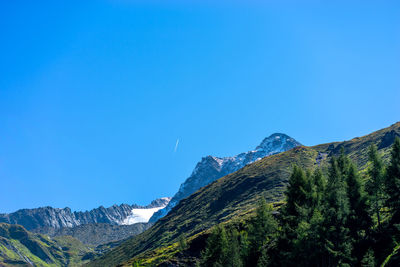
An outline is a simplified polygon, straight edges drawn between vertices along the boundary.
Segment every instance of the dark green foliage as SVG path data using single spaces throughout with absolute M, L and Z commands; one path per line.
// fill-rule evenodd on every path
M 376 265 L 376 263 L 373 250 L 372 249 L 368 249 L 361 261 L 361 266 L 366 267 L 375 267 Z
M 322 224 L 325 229 L 325 234 L 324 236 L 325 242 L 324 246 L 325 250 L 325 266 L 334 266 L 348 264 L 350 261 L 352 245 L 349 239 L 349 230 L 347 227 L 347 221 L 350 213 L 349 202 L 344 174 L 347 171 L 348 163 L 347 159 L 341 156 L 339 159 L 333 158 L 331 160 L 325 197 L 323 205 L 323 215 L 324 219 Z
M 201 266 L 230 266 L 234 267 L 247 266 L 265 266 L 269 260 L 268 249 L 277 232 L 277 223 L 272 215 L 272 208 L 268 205 L 264 199 L 261 199 L 257 208 L 255 217 L 250 220 L 248 224 L 248 229 L 240 232 L 235 228 L 227 232 L 223 226 L 215 227 L 207 240 L 207 244 L 205 249 L 202 254 Z
M 180 236 L 178 241 L 179 249 L 180 251 L 184 251 L 187 247 L 187 242 L 183 234 L 181 235 Z
M 379 234 L 374 227 L 372 216 L 376 213 L 376 209 L 370 207 L 369 199 L 377 200 L 373 197 L 379 194 L 382 199 L 386 197 L 383 191 L 379 192 L 369 189 L 367 194 L 364 183 L 354 163 L 342 152 L 340 156 L 331 158 L 326 179 L 320 169 L 305 172 L 299 166 L 294 166 L 289 179 L 286 194 L 286 203 L 280 210 L 279 220 L 280 228 L 272 215 L 272 211 L 264 200 L 259 203 L 255 217 L 248 221 L 247 229 L 240 234 L 235 230 L 228 234 L 228 247 L 223 247 L 227 244 L 223 242 L 216 242 L 215 233 L 210 236 L 206 251 L 203 255 L 203 262 L 203 266 L 219 266 L 223 261 L 228 266 L 284 266 L 375 266 L 387 257 L 387 251 L 392 254 L 393 246 L 392 242 L 383 243 L 375 239 L 377 236 L 388 237 L 394 232 L 386 230 Z M 383 188 L 384 181 L 383 176 L 384 165 L 376 154 L 375 148 L 370 148 L 371 166 L 367 173 L 371 176 L 369 184 L 375 184 L 377 188 Z M 389 175 L 397 175 L 396 163 L 399 149 L 394 146 L 390 165 L 392 170 L 387 172 L 386 179 L 390 181 L 396 181 L 396 177 L 389 177 Z M 216 251 L 219 258 L 207 257 L 207 255 L 215 255 L 209 251 Z M 394 202 L 391 207 L 394 215 L 396 206 Z M 215 244 L 223 244 L 222 248 L 216 248 Z M 221 255 L 229 256 L 224 260 L 220 259 Z M 391 262 L 396 261 L 397 257 L 392 257 Z M 395 229 L 400 224 L 394 224 Z M 220 229 L 219 235 L 224 234 Z M 379 254 L 378 260 L 375 253 Z M 206 265 L 213 263 L 218 265 Z M 380 248 L 382 245 L 387 248 Z
M 232 174 L 225 176 L 205 187 L 183 200 L 162 219 L 158 221 L 148 230 L 134 238 L 128 240 L 118 247 L 87 265 L 90 266 L 115 266 L 131 259 L 144 253 L 169 245 L 178 241 L 178 237 L 183 233 L 188 237 L 211 228 L 217 224 L 236 218 L 247 217 L 256 204 L 260 197 L 264 197 L 269 203 L 283 200 L 283 192 L 293 164 L 306 168 L 313 167 L 317 153 L 314 149 L 303 147 L 298 147 L 287 152 L 274 155 L 264 158 Z
M 210 266 L 216 267 L 223 266 L 227 266 L 228 264 L 229 248 L 228 239 L 224 225 L 219 225 L 214 228 L 207 240 L 207 244 L 205 250 L 202 254 L 202 258 L 201 265 L 204 266 Z
M 288 230 L 293 232 L 295 227 L 297 226 L 299 216 L 303 215 L 303 213 L 299 208 L 305 206 L 305 204 L 309 202 L 310 198 L 310 186 L 308 178 L 302 169 L 294 165 L 292 173 L 289 179 L 286 194 L 286 205 L 282 209 L 281 213 Z
M 299 166 L 294 166 L 291 176 L 290 176 L 286 193 L 286 205 L 281 209 L 280 220 L 282 228 L 278 242 L 278 261 L 288 265 L 296 258 L 300 263 L 303 259 L 299 257 L 304 247 L 304 242 L 307 237 L 310 225 L 309 220 L 313 212 L 314 206 L 318 200 L 318 196 L 315 191 L 313 181 L 309 172 L 306 174 Z
M 326 179 L 323 175 L 320 169 L 319 168 L 314 171 L 311 181 L 310 179 L 310 181 L 313 186 L 312 187 L 312 196 L 311 194 L 312 200 L 312 207 L 316 208 L 320 206 L 325 193 L 326 183 Z
M 248 233 L 248 239 L 249 243 L 248 254 L 246 258 L 246 262 L 247 266 L 253 266 L 257 265 L 263 253 L 264 248 L 270 244 L 276 233 L 277 227 L 278 226 L 276 221 L 272 215 L 272 208 L 266 203 L 265 199 L 261 199 L 257 208 L 256 215 L 250 223 Z M 264 256 L 263 261 L 267 260 Z
M 375 143 L 385 165 L 390 159 L 390 150 L 395 136 L 400 134 L 400 122 L 389 127 L 365 136 L 342 142 L 336 142 L 310 147 L 299 147 L 286 152 L 264 158 L 236 172 L 226 176 L 203 188 L 179 203 L 167 216 L 160 220 L 150 229 L 144 233 L 127 241 L 91 264 L 91 266 L 114 266 L 141 257 L 145 254 L 151 255 L 153 251 L 169 246 L 178 241 L 178 237 L 183 233 L 190 238 L 202 233 L 222 222 L 226 225 L 233 219 L 246 220 L 260 195 L 268 202 L 284 201 L 284 191 L 291 173 L 292 166 L 296 164 L 305 170 L 310 170 L 318 166 L 323 170 L 313 174 L 305 173 L 306 181 L 304 192 L 311 192 L 304 205 L 293 211 L 301 215 L 298 221 L 290 221 L 290 224 L 298 225 L 290 242 L 294 247 L 285 249 L 290 255 L 298 255 L 303 259 L 310 261 L 302 266 L 324 266 L 329 252 L 333 236 L 331 228 L 335 229 L 339 225 L 343 228 L 339 233 L 344 233 L 345 247 L 348 247 L 345 258 L 342 262 L 360 266 L 359 258 L 363 259 L 365 255 L 355 255 L 371 248 L 377 264 L 381 264 L 392 252 L 395 245 L 392 240 L 397 238 L 395 231 L 387 231 L 388 217 L 392 213 L 388 211 L 390 201 L 383 203 L 380 210 L 382 231 L 376 231 L 376 225 L 372 226 L 371 234 L 367 232 L 360 252 L 354 253 L 357 246 L 352 238 L 351 225 L 349 225 L 352 204 L 349 199 L 347 186 L 348 160 L 340 158 L 340 150 L 344 151 L 364 175 L 368 167 L 369 147 Z M 263 248 L 261 258 L 279 266 L 285 266 L 276 255 L 279 251 L 279 238 L 274 238 Z M 239 242 L 242 253 L 249 250 L 249 221 L 247 225 L 236 229 L 239 233 Z M 334 156 L 339 157 L 336 161 L 340 185 L 331 184 L 326 178 L 330 176 L 327 170 L 330 160 Z M 336 212 L 340 213 L 335 222 L 327 218 L 334 218 Z M 386 174 L 384 180 L 395 181 Z M 229 239 L 233 231 L 228 229 L 227 234 Z M 176 257 L 188 255 L 184 253 L 178 253 Z M 371 191 L 367 190 L 369 199 L 371 199 Z M 280 236 L 282 231 L 278 230 L 276 236 Z M 339 193 L 330 191 L 339 188 Z M 343 208 L 347 202 L 347 212 Z M 375 213 L 372 208 L 371 216 Z M 385 193 L 391 190 L 386 188 Z M 283 230 L 282 223 L 279 228 Z M 394 210 L 393 205 L 389 209 Z
M 353 261 L 359 262 L 364 254 L 363 248 L 362 244 L 366 242 L 367 236 L 369 233 L 372 226 L 372 221 L 369 212 L 368 198 L 364 190 L 363 182 L 354 164 L 350 163 L 349 169 L 346 175 L 347 187 L 349 203 L 349 213 L 347 223 L 347 227 L 349 230 L 349 234 L 354 247 L 352 255 L 353 257 Z
M 387 167 L 386 184 L 386 190 L 388 197 L 387 201 L 387 205 L 391 210 L 392 214 L 391 223 L 392 225 L 400 223 L 400 138 L 396 137 L 392 150 L 391 154 L 391 158 L 389 166 Z
M 229 248 L 228 253 L 227 266 L 235 267 L 239 267 L 243 266 L 242 256 L 243 254 L 241 246 L 240 236 L 239 232 L 235 229 L 234 229 L 231 234 L 230 238 L 229 239 Z
M 381 209 L 383 208 L 384 200 L 384 180 L 385 174 L 384 164 L 379 153 L 378 153 L 376 145 L 371 145 L 369 152 L 369 159 L 371 164 L 368 170 L 369 179 L 366 185 L 366 190 L 370 196 L 371 206 L 373 213 L 375 214 L 379 229 L 381 226 Z

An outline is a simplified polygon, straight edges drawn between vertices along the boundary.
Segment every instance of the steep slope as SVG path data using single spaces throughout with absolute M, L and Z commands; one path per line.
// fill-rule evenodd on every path
M 38 234 L 30 233 L 21 226 L 17 225 L 11 225 L 3 223 L 0 223 L 0 266 L 78 266 L 89 260 L 95 254 L 93 250 L 84 245 L 77 240 L 71 237 L 62 237 L 54 239 L 49 239 L 48 237 Z
M 177 241 L 179 236 L 183 234 L 188 237 L 196 234 L 226 220 L 243 217 L 252 210 L 261 196 L 272 202 L 283 199 L 283 194 L 292 165 L 296 164 L 306 168 L 324 164 L 331 156 L 339 154 L 342 148 L 362 169 L 366 166 L 367 152 L 368 146 L 373 143 L 378 145 L 380 153 L 387 155 L 395 136 L 400 136 L 400 122 L 389 127 L 360 138 L 355 138 L 349 141 L 325 144 L 312 147 L 297 147 L 289 151 L 267 157 L 247 166 L 236 172 L 223 177 L 209 185 L 202 188 L 187 198 L 183 200 L 168 214 L 147 231 L 127 241 L 94 262 L 89 263 L 89 266 L 114 266 L 141 254 L 161 247 L 165 247 Z
M 125 239 L 139 234 L 151 227 L 152 223 L 136 223 L 131 225 L 122 225 L 100 224 L 85 224 L 73 227 L 65 227 L 57 230 L 50 235 L 50 236 L 54 237 L 59 236 L 71 236 L 81 241 L 83 244 L 96 246 Z
M 234 172 L 249 164 L 268 156 L 289 150 L 301 144 L 294 139 L 284 134 L 279 133 L 275 133 L 263 140 L 259 146 L 254 150 L 236 155 L 232 157 L 218 157 L 208 156 L 203 158 L 196 166 L 189 178 L 181 185 L 179 190 L 172 198 L 168 205 L 163 209 L 157 212 L 151 217 L 150 222 L 155 222 L 164 216 L 183 199 L 187 197 L 202 187 L 203 187 L 224 176 Z
M 101 207 L 89 211 L 81 212 L 72 212 L 70 208 L 64 208 L 64 209 L 48 207 L 44 207 L 33 209 L 22 209 L 10 214 L 0 214 L 0 222 L 12 224 L 18 224 L 24 226 L 27 230 L 44 233 L 51 233 L 58 229 L 65 227 L 72 227 L 85 224 L 89 224 L 104 223 L 114 225 L 129 224 L 139 222 L 145 222 L 150 216 L 143 217 L 141 213 L 137 210 L 150 210 L 154 212 L 158 209 L 165 207 L 171 198 L 161 198 L 154 201 L 147 206 L 131 205 L 126 204 L 116 205 L 107 208 Z M 126 221 L 126 219 L 132 218 L 136 218 L 136 220 Z

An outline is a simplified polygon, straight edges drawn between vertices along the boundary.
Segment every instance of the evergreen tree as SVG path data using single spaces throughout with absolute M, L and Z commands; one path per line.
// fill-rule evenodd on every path
M 324 224 L 324 219 L 321 205 L 314 209 L 312 217 L 310 219 L 309 226 L 310 224 L 308 236 L 302 244 L 304 248 L 303 254 L 309 262 L 304 266 L 324 266 L 325 260 L 324 262 L 325 248 L 324 250 L 325 244 L 325 233 L 326 235 Z
M 207 240 L 205 251 L 202 253 L 201 266 L 214 267 L 227 266 L 227 261 L 229 246 L 226 231 L 223 225 L 217 225 L 212 231 L 210 235 Z
M 363 244 L 366 240 L 366 234 L 369 233 L 372 223 L 371 217 L 370 217 L 368 212 L 369 208 L 367 200 L 367 196 L 365 193 L 363 183 L 354 164 L 350 163 L 346 177 L 347 187 L 347 193 L 349 201 L 349 213 L 347 221 L 347 227 L 349 230 L 349 235 L 353 244 L 353 259 L 358 262 L 361 260 L 365 253 Z
M 181 236 L 180 234 L 178 241 L 179 249 L 180 251 L 184 251 L 187 247 L 187 242 L 183 234 Z
M 302 211 L 299 210 L 299 207 L 302 207 L 309 203 L 311 196 L 310 187 L 309 182 L 306 175 L 302 169 L 298 166 L 294 166 L 291 176 L 289 178 L 288 185 L 285 193 L 286 197 L 286 202 L 285 206 L 281 209 L 281 217 L 286 225 L 287 230 L 293 234 L 297 225 L 299 216 L 300 216 Z
M 261 253 L 260 257 L 257 262 L 257 267 L 265 267 L 269 265 L 270 263 L 270 258 L 268 253 L 268 249 L 264 248 Z
M 388 197 L 387 202 L 386 202 L 392 213 L 391 225 L 398 224 L 400 223 L 400 140 L 397 136 L 392 148 L 391 154 L 391 158 L 389 166 L 387 167 L 386 180 L 386 187 L 385 187 Z
M 368 249 L 361 261 L 361 266 L 364 267 L 373 267 L 377 266 L 375 260 L 374 253 L 372 249 Z
M 239 232 L 235 229 L 234 229 L 231 234 L 229 240 L 229 248 L 226 261 L 227 262 L 227 266 L 232 267 L 241 267 L 243 266 L 241 249 L 240 244 L 240 236 Z
M 325 252 L 323 257 L 325 266 L 332 266 L 345 265 L 351 263 L 351 252 L 352 246 L 347 225 L 347 220 L 350 212 L 349 207 L 349 201 L 347 195 L 347 187 L 343 175 L 348 169 L 348 160 L 343 155 L 337 159 L 334 156 L 331 160 L 325 198 L 324 200 L 323 215 L 324 220 L 322 223 L 325 230 L 324 237 L 324 243 Z
M 309 225 L 308 221 L 311 216 L 313 207 L 317 201 L 317 197 L 313 181 L 309 172 L 305 173 L 300 167 L 294 166 L 291 176 L 289 177 L 288 186 L 286 192 L 286 203 L 281 210 L 280 217 L 282 229 L 279 235 L 277 246 L 278 258 L 273 260 L 275 262 L 279 261 L 281 264 L 291 266 L 298 265 L 301 256 L 305 256 L 302 252 L 304 247 L 302 243 L 304 238 L 308 235 Z
M 381 228 L 381 216 L 380 212 L 383 206 L 384 196 L 384 165 L 382 159 L 378 153 L 376 145 L 371 145 L 369 149 L 369 159 L 371 164 L 368 170 L 369 179 L 366 185 L 366 191 L 368 192 L 371 203 L 371 207 L 373 212 L 376 216 L 377 221 L 378 225 L 378 228 Z
M 311 195 L 303 205 L 298 207 L 301 215 L 298 219 L 298 224 L 295 232 L 296 236 L 293 240 L 293 245 L 290 257 L 288 258 L 291 262 L 286 265 L 295 266 L 321 266 L 320 259 L 323 252 L 324 239 L 323 238 L 324 234 L 322 210 L 321 206 L 324 196 L 326 183 L 325 178 L 319 169 L 316 169 L 313 174 L 308 172 L 307 177 L 310 185 L 307 194 Z
M 326 180 L 321 171 L 318 167 L 313 173 L 311 181 L 313 185 L 312 190 L 312 207 L 316 208 L 320 206 L 322 202 L 325 193 L 326 181 Z
M 343 178 L 349 171 L 349 169 L 351 165 L 351 162 L 348 156 L 345 154 L 344 149 L 342 146 L 340 155 L 337 159 L 337 165 L 339 169 L 342 176 Z
M 256 215 L 251 222 L 249 228 L 249 232 L 248 236 L 249 246 L 247 258 L 246 263 L 247 266 L 256 266 L 262 254 L 266 252 L 262 251 L 273 238 L 277 230 L 278 225 L 276 221 L 272 215 L 272 209 L 266 202 L 263 197 L 260 201 L 256 211 Z
M 249 247 L 248 232 L 245 230 L 244 230 L 240 232 L 239 237 L 240 255 L 243 260 L 246 260 L 248 256 L 249 252 Z

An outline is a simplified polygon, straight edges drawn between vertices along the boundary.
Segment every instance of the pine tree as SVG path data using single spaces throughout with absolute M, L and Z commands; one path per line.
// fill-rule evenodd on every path
M 386 180 L 386 187 L 385 187 L 388 197 L 386 202 L 392 213 L 391 225 L 398 224 L 400 223 L 400 140 L 397 136 L 392 148 L 391 154 L 391 158 L 389 166 L 387 167 Z
M 229 246 L 226 231 L 223 225 L 217 225 L 212 231 L 209 237 L 208 236 L 206 247 L 203 253 L 202 252 L 201 266 L 213 267 L 226 266 L 228 262 L 226 262 L 228 254 Z
M 344 149 L 342 146 L 340 155 L 337 159 L 337 165 L 341 173 L 341 175 L 346 175 L 348 172 L 351 165 L 351 162 L 349 158 L 345 153 Z
M 372 221 L 370 216 L 368 212 L 369 208 L 367 199 L 367 195 L 365 194 L 363 182 L 360 177 L 356 168 L 354 164 L 350 163 L 346 176 L 347 188 L 347 194 L 349 201 L 349 213 L 347 221 L 347 227 L 349 230 L 349 235 L 353 244 L 353 260 L 360 262 L 365 253 L 362 245 L 366 240 L 366 234 L 370 232 L 370 229 L 372 225 Z
M 264 267 L 268 266 L 270 262 L 270 258 L 268 252 L 268 250 L 267 249 L 263 249 L 261 253 L 260 257 L 257 262 L 257 267 Z
M 296 236 L 293 240 L 293 246 L 289 258 L 291 262 L 286 265 L 293 266 L 322 266 L 321 259 L 323 253 L 324 239 L 323 217 L 321 212 L 323 207 L 320 205 L 323 203 L 325 191 L 326 181 L 320 169 L 316 169 L 313 174 L 307 172 L 309 186 L 307 192 L 310 196 L 306 202 L 301 207 L 299 206 L 300 215 L 298 219 L 298 224 L 295 232 Z
M 311 181 L 313 185 L 312 192 L 312 205 L 315 209 L 321 205 L 323 197 L 324 197 L 326 185 L 326 180 L 321 171 L 318 167 L 313 173 Z
M 342 155 L 338 160 L 334 156 L 331 160 L 325 198 L 324 200 L 323 215 L 324 220 L 322 223 L 325 229 L 324 240 L 325 255 L 323 257 L 325 260 L 324 266 L 336 266 L 349 264 L 351 260 L 351 252 L 352 246 L 347 225 L 347 220 L 350 212 L 349 207 L 349 201 L 347 195 L 347 190 L 343 175 L 348 170 L 348 160 Z
M 248 237 L 249 245 L 248 254 L 246 262 L 246 266 L 256 266 L 262 254 L 264 253 L 263 250 L 266 246 L 273 238 L 276 232 L 278 226 L 276 221 L 272 215 L 272 209 L 266 202 L 264 198 L 262 198 L 259 203 L 256 211 L 256 215 L 251 222 L 249 228 L 249 232 Z
M 361 266 L 364 267 L 373 267 L 377 266 L 376 263 L 373 250 L 372 249 L 368 249 L 361 261 Z
M 187 247 L 187 242 L 183 234 L 181 236 L 180 234 L 178 241 L 179 249 L 180 251 L 184 251 Z
M 366 191 L 368 192 L 371 203 L 371 207 L 373 212 L 376 216 L 377 221 L 379 230 L 381 227 L 381 216 L 380 212 L 383 206 L 384 196 L 384 165 L 380 155 L 378 153 L 376 145 L 371 145 L 369 149 L 369 158 L 371 165 L 368 170 L 369 179 L 366 185 Z
M 308 234 L 309 228 L 309 220 L 311 216 L 314 205 L 318 198 L 315 191 L 315 186 L 312 181 L 310 172 L 305 173 L 300 167 L 294 166 L 291 176 L 289 178 L 286 194 L 286 204 L 282 207 L 280 216 L 282 228 L 277 244 L 278 257 L 279 258 L 273 261 L 279 261 L 284 265 L 293 266 L 298 264 L 300 259 L 306 259 L 305 255 L 302 253 L 304 247 L 302 243 Z
M 232 267 L 239 267 L 243 266 L 241 251 L 240 242 L 240 236 L 239 232 L 235 229 L 233 229 L 229 239 L 229 248 L 227 256 L 227 266 Z
M 309 201 L 311 196 L 309 191 L 310 189 L 309 182 L 306 175 L 302 169 L 298 166 L 294 166 L 291 176 L 289 178 L 288 184 L 285 195 L 286 195 L 286 202 L 285 206 L 281 209 L 281 216 L 283 220 L 287 226 L 288 230 L 294 232 L 298 222 L 298 219 L 301 214 L 299 208 L 305 206 Z
M 244 230 L 240 232 L 239 236 L 239 240 L 240 254 L 241 258 L 245 261 L 248 257 L 249 251 L 249 247 L 248 232 L 245 230 Z
M 307 238 L 303 244 L 304 247 L 303 254 L 306 258 L 310 264 L 306 264 L 306 266 L 324 266 L 324 258 L 325 252 L 324 248 L 325 244 L 325 236 L 324 219 L 321 205 L 314 209 L 311 219 L 309 223 L 310 227 L 309 228 L 309 232 Z

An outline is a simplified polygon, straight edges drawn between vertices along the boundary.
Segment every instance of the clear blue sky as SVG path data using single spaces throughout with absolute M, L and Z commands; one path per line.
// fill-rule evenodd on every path
M 390 125 L 400 119 L 400 5 L 393 1 L 305 1 L 300 5 L 286 1 L 131 1 L 68 1 L 5 1 L 0 4 L 0 212 L 48 205 L 82 210 L 122 203 L 146 204 L 154 198 L 173 195 L 201 157 L 207 155 L 226 156 L 253 149 L 264 137 L 276 132 L 284 132 L 306 145 L 350 139 Z M 176 153 L 174 149 L 178 137 L 180 141 Z

